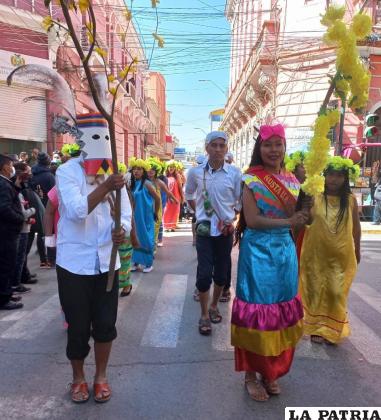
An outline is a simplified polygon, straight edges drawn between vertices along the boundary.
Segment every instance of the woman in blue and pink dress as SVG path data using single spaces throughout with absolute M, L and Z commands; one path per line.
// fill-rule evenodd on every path
M 243 207 L 237 230 L 237 239 L 240 243 L 236 297 L 233 304 L 232 317 L 232 344 L 235 348 L 235 371 L 245 371 L 245 385 L 250 397 L 257 401 L 266 401 L 270 395 L 280 394 L 280 390 L 277 379 L 288 372 L 292 364 L 295 347 L 302 335 L 302 324 L 303 312 L 301 300 L 297 294 L 298 288 L 298 262 L 291 230 L 305 224 L 309 216 L 302 212 L 294 212 L 299 190 L 299 183 L 292 173 L 285 172 L 283 163 L 285 152 L 285 135 L 283 126 L 279 124 L 272 126 L 262 126 L 255 145 L 249 169 L 243 177 Z

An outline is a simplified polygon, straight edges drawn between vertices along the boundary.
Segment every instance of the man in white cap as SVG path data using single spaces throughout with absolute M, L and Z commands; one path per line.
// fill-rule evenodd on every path
M 226 284 L 233 241 L 233 235 L 234 229 L 233 225 L 236 215 L 235 209 L 240 209 L 241 185 L 241 174 L 239 169 L 225 162 L 225 157 L 227 150 L 227 134 L 222 131 L 213 131 L 206 136 L 206 151 L 208 156 L 202 164 L 189 170 L 185 189 L 186 197 L 191 207 L 195 210 L 197 222 L 196 233 L 196 245 L 198 262 L 196 286 L 199 292 L 199 297 L 201 308 L 201 317 L 199 323 L 199 332 L 203 335 L 211 335 L 211 323 L 220 323 L 222 319 L 217 305 L 224 286 Z M 212 300 L 209 307 L 209 288 L 214 281 L 214 287 Z

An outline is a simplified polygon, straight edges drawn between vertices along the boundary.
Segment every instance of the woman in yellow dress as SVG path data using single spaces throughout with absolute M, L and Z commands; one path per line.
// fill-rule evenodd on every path
M 325 341 L 332 344 L 337 344 L 350 333 L 347 309 L 347 302 L 349 291 L 360 261 L 360 245 L 361 231 L 357 203 L 350 190 L 349 179 L 354 180 L 359 175 L 359 167 L 350 160 L 335 156 L 331 158 L 325 172 L 325 192 L 316 197 L 311 213 L 312 222 L 306 229 L 301 253 L 300 270 L 300 283 L 301 293 L 304 309 L 304 327 L 305 333 L 311 336 L 311 341 L 320 344 Z

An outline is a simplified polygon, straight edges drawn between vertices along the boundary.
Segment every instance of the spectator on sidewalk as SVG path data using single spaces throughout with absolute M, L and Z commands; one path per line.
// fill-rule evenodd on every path
M 12 293 L 11 286 L 15 269 L 19 236 L 24 220 L 19 199 L 18 194 L 11 180 L 15 174 L 15 170 L 13 166 L 13 159 L 6 155 L 0 154 L 0 253 L 0 309 L 7 310 L 18 309 L 23 307 L 22 302 L 13 301 Z
M 23 162 L 27 164 L 28 164 L 29 157 L 27 153 L 28 152 L 20 152 L 19 158 L 19 162 Z
M 30 172 L 30 168 L 26 163 L 18 162 L 13 165 L 16 171 L 16 176 L 14 183 L 17 191 L 21 206 L 21 208 L 24 218 L 24 222 L 19 237 L 17 253 L 17 258 L 15 272 L 12 286 L 15 293 L 28 293 L 31 289 L 21 284 L 23 270 L 26 258 L 28 241 L 31 225 L 35 223 L 35 219 L 31 216 L 34 216 L 36 212 L 35 208 L 30 206 L 29 202 L 24 194 L 25 194 L 25 186 L 24 181 L 27 182 Z
M 206 150 L 209 156 L 202 164 L 189 170 L 186 186 L 186 198 L 196 214 L 197 225 L 196 230 L 196 246 L 198 263 L 196 286 L 199 292 L 199 297 L 201 308 L 201 317 L 199 321 L 199 332 L 203 335 L 211 335 L 211 323 L 220 323 L 222 318 L 217 306 L 223 289 L 227 282 L 230 265 L 230 258 L 233 241 L 234 221 L 236 217 L 235 209 L 240 208 L 241 186 L 241 174 L 239 169 L 225 162 L 225 155 L 227 151 L 227 134 L 221 131 L 213 131 L 206 136 Z M 214 288 L 212 301 L 209 307 L 209 288 L 214 281 Z
M 374 195 L 374 206 L 373 221 L 372 225 L 380 225 L 381 223 L 381 173 L 378 178 L 378 180 L 375 186 Z
M 31 156 L 28 162 L 29 166 L 32 167 L 37 163 L 37 157 L 40 152 L 41 151 L 37 148 L 33 148 L 31 152 Z

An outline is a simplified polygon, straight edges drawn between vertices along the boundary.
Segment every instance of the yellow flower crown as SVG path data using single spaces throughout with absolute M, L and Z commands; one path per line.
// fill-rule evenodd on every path
M 72 157 L 79 156 L 81 152 L 80 146 L 76 143 L 71 143 L 73 144 L 68 143 L 66 144 L 64 144 L 61 149 L 61 153 L 65 156 L 70 156 Z
M 342 156 L 334 156 L 329 159 L 325 172 L 329 170 L 340 171 L 346 171 L 348 172 L 349 180 L 353 182 L 357 180 L 360 175 L 360 169 L 359 165 L 355 164 L 354 163 L 351 159 L 340 157 Z
M 306 154 L 305 152 L 301 151 L 297 151 L 293 153 L 285 156 L 285 164 L 286 170 L 290 172 L 294 172 L 297 166 L 303 164 Z
M 125 174 L 127 171 L 127 166 L 122 162 L 118 162 L 118 172 L 122 174 Z
M 142 168 L 146 171 L 149 171 L 151 168 L 150 164 L 144 160 L 142 159 L 137 159 L 136 157 L 132 157 L 129 161 L 129 168 L 134 168 L 138 167 Z
M 151 169 L 155 170 L 157 176 L 161 175 L 164 170 L 164 164 L 156 157 L 151 157 L 147 159 L 147 163 L 151 166 Z

